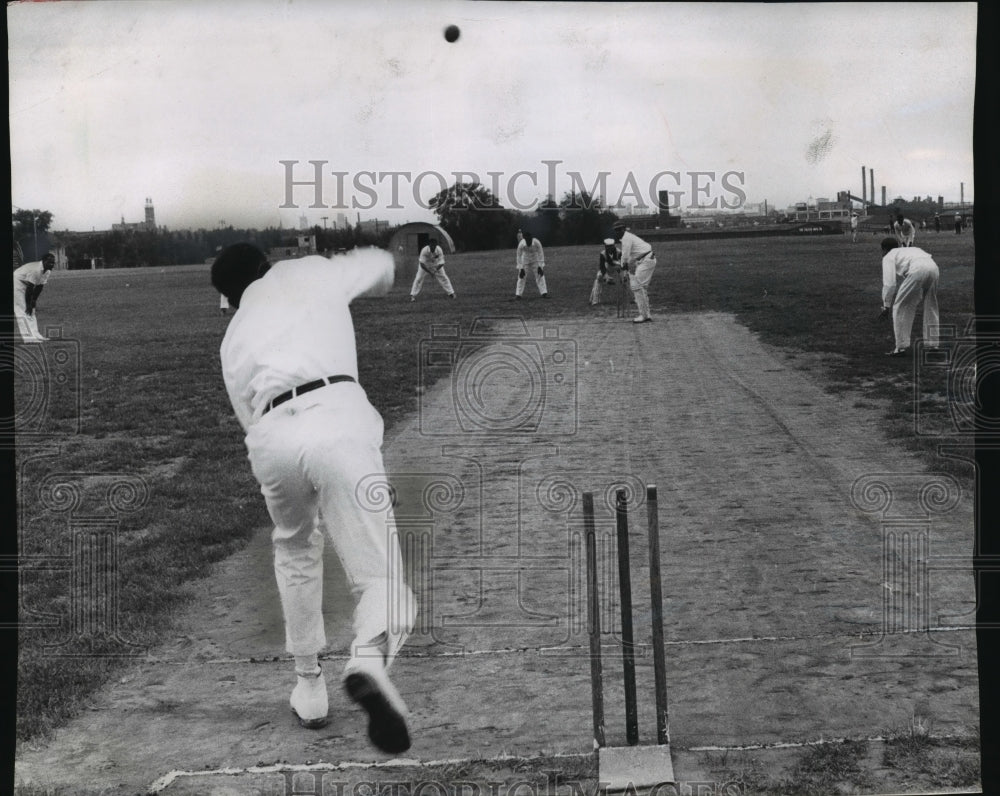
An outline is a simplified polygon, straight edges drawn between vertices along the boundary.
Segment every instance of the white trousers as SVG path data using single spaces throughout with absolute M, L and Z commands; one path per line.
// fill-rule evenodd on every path
M 639 262 L 634 273 L 630 273 L 630 286 L 635 298 L 640 317 L 651 318 L 648 294 L 648 287 L 657 264 L 655 256 L 649 255 Z
M 252 468 L 275 526 L 272 536 L 275 573 L 285 621 L 287 651 L 295 656 L 317 654 L 326 643 L 322 604 L 324 530 L 341 561 L 356 602 L 353 623 L 355 638 L 352 651 L 387 632 L 390 661 L 412 629 L 416 616 L 415 601 L 403 578 L 403 567 L 392 510 L 367 511 L 357 490 L 364 478 L 385 473 L 381 452 L 383 421 L 358 384 L 343 381 L 290 400 L 267 413 L 248 430 L 246 443 Z
M 22 341 L 30 342 L 41 341 L 47 339 L 38 331 L 37 318 L 33 313 L 28 315 L 24 289 L 23 285 L 18 284 L 15 278 L 14 291 L 14 311 L 19 335 Z
M 939 313 L 936 293 L 939 276 L 939 269 L 934 263 L 911 268 L 898 289 L 893 306 L 892 314 L 896 349 L 910 348 L 912 327 L 918 306 L 923 303 L 923 338 L 926 346 L 937 347 L 939 339 Z
M 434 277 L 438 283 L 448 295 L 454 294 L 454 290 L 449 278 L 443 266 L 435 272 Z M 425 270 L 418 266 L 416 274 L 411 289 L 410 295 L 416 297 L 420 292 L 425 278 L 429 276 Z
M 531 271 L 534 275 L 536 285 L 540 294 L 547 294 L 546 277 L 545 279 L 544 270 L 533 265 L 518 269 L 518 278 L 515 291 L 515 296 L 522 296 L 525 288 L 527 276 L 527 272 Z

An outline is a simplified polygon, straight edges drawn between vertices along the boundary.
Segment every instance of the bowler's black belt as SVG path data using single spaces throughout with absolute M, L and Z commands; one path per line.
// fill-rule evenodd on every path
M 305 383 L 278 395 L 267 404 L 264 410 L 265 414 L 279 405 L 296 397 L 328 385 L 333 383 L 349 381 L 352 382 L 356 380 L 350 375 L 334 375 Z

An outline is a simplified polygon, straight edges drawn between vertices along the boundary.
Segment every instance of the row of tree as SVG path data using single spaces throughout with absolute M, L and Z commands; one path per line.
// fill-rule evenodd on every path
M 212 229 L 170 231 L 165 228 L 155 231 L 138 230 L 51 234 L 52 212 L 37 210 L 18 210 L 12 214 L 13 239 L 27 260 L 37 260 L 55 242 L 65 247 L 69 268 L 112 267 L 145 267 L 204 262 L 228 244 L 243 241 L 254 243 L 265 251 L 287 245 L 297 233 L 283 228 L 243 229 L 231 226 Z M 460 251 L 488 250 L 513 247 L 518 230 L 530 231 L 547 246 L 596 244 L 609 235 L 616 216 L 588 193 L 567 193 L 558 203 L 550 195 L 532 213 L 505 208 L 489 189 L 478 183 L 457 183 L 432 198 L 430 205 L 441 227 L 449 233 Z M 340 229 L 313 228 L 307 231 L 315 237 L 318 252 L 342 251 L 361 246 L 387 247 L 395 227 L 388 225 L 375 229 L 359 224 Z
M 530 231 L 547 246 L 589 244 L 598 243 L 609 235 L 617 216 L 605 207 L 600 199 L 585 193 L 566 193 L 558 203 L 550 195 L 531 213 L 504 208 L 497 197 L 480 183 L 457 183 L 431 198 L 430 205 L 437 216 L 440 226 L 450 234 L 460 250 L 488 250 L 513 246 L 518 230 Z
M 53 217 L 52 212 L 35 209 L 29 210 L 19 208 L 12 211 L 12 238 L 14 246 L 14 265 L 37 260 L 49 249 L 49 230 Z

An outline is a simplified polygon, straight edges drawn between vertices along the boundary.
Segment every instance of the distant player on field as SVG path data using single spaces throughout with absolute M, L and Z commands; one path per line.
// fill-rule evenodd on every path
M 648 287 L 657 264 L 657 261 L 650 244 L 627 230 L 625 222 L 615 222 L 614 227 L 614 238 L 621 243 L 621 266 L 629 271 L 629 283 L 640 315 L 633 319 L 633 323 L 642 323 L 651 321 Z
M 529 231 L 525 231 L 516 251 L 516 266 L 518 270 L 518 277 L 515 290 L 515 299 L 522 299 L 528 270 L 533 273 L 538 291 L 543 299 L 549 299 L 544 269 L 545 265 L 544 252 L 541 242 Z
M 893 225 L 893 231 L 899 245 L 905 247 L 912 246 L 915 236 L 915 226 L 909 219 L 905 219 L 901 210 L 897 210 L 897 215 Z
M 859 220 L 857 212 L 852 212 L 850 219 L 850 225 L 852 236 L 852 242 L 857 243 L 857 238 L 859 226 Z
M 455 293 L 451 282 L 444 269 L 445 260 L 443 250 L 438 244 L 437 238 L 432 237 L 421 251 L 418 258 L 418 267 L 410 293 L 410 301 L 414 301 L 421 290 L 423 282 L 427 275 L 433 276 L 449 297 L 455 299 Z
M 55 256 L 50 252 L 45 254 L 41 261 L 27 263 L 17 268 L 13 273 L 14 309 L 19 334 L 23 342 L 43 342 L 48 339 L 39 332 L 35 310 L 39 296 L 48 280 L 56 261 Z
M 887 355 L 896 357 L 905 355 L 910 347 L 911 331 L 918 305 L 923 304 L 923 339 L 926 346 L 934 348 L 938 347 L 939 325 L 939 312 L 936 294 L 939 277 L 939 269 L 930 254 L 916 247 L 900 247 L 896 239 L 886 237 L 881 243 L 883 280 L 881 317 L 892 316 L 895 340 L 895 349 Z

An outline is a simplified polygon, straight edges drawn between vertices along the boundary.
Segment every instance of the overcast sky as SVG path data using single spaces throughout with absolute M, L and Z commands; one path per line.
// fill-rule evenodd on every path
M 145 196 L 153 197 L 158 224 L 172 227 L 298 225 L 300 216 L 320 225 L 342 213 L 400 221 L 433 218 L 421 205 L 456 171 L 474 172 L 511 207 L 570 190 L 569 172 L 578 172 L 588 189 L 605 172 L 607 202 L 637 203 L 629 182 L 648 203 L 653 176 L 668 171 L 653 187 L 676 191 L 682 209 L 696 201 L 767 202 L 778 207 L 848 189 L 861 195 L 861 166 L 874 168 L 878 195 L 885 184 L 889 198 L 943 195 L 946 201 L 973 199 L 972 121 L 975 84 L 975 4 L 769 4 L 431 3 L 187 0 L 27 3 L 8 6 L 12 199 L 15 206 L 51 210 L 55 229 L 107 229 L 115 221 L 142 221 Z M 313 181 L 312 160 L 322 160 L 321 209 L 310 185 L 292 188 L 292 208 L 286 208 L 285 160 L 295 161 L 293 180 Z M 441 35 L 448 23 L 459 25 L 462 36 L 451 45 Z M 691 171 L 716 174 L 696 178 L 703 193 L 693 196 Z M 343 209 L 334 172 L 341 172 Z

